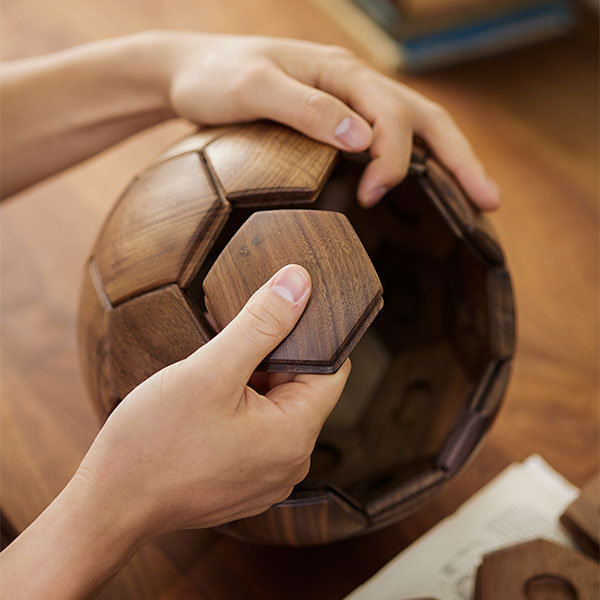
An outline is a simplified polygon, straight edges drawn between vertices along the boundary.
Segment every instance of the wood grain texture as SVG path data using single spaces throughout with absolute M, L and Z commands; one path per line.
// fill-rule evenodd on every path
M 226 218 L 227 208 L 214 189 L 198 154 L 188 154 L 167 161 L 142 175 L 125 193 L 110 216 L 99 237 L 94 253 L 101 279 L 112 303 L 117 304 L 144 291 L 175 282 L 185 265 L 189 254 L 205 246 L 209 248 L 213 238 L 206 234 L 213 222 Z
M 456 231 L 465 235 L 492 264 L 504 265 L 504 257 L 503 252 L 497 240 L 493 227 L 489 225 L 486 218 L 473 206 L 460 186 L 456 181 L 441 165 L 435 158 L 429 156 L 424 160 L 425 166 L 423 173 L 424 184 L 430 195 L 443 213 L 447 213 L 447 220 L 458 225 Z
M 214 263 L 203 283 L 206 304 L 220 331 L 236 316 L 252 294 L 278 270 L 287 264 L 294 263 L 304 266 L 311 276 L 312 288 L 310 301 L 294 330 L 260 365 L 261 370 L 288 372 L 313 372 L 331 373 L 337 371 L 382 306 L 382 289 L 376 272 L 347 218 L 339 213 L 302 210 L 279 210 L 254 213 L 244 224 L 230 241 Z
M 542 538 L 493 552 L 485 555 L 477 573 L 475 600 L 567 600 L 596 600 L 600 592 L 600 573 L 597 562 L 578 552 Z
M 331 542 L 350 537 L 362 531 L 367 525 L 366 517 L 337 494 L 333 492 L 297 492 L 294 498 L 283 503 L 274 506 L 267 512 L 220 528 L 244 539 L 251 539 L 256 542 L 280 545 L 303 545 L 317 545 Z
M 167 160 L 189 153 L 201 153 L 207 144 L 221 136 L 234 130 L 235 126 L 225 126 L 221 127 L 212 127 L 198 130 L 191 135 L 187 135 L 171 145 L 158 155 L 148 168 L 149 171 L 157 165 Z
M 446 106 L 466 133 L 491 174 L 499 181 L 504 193 L 503 207 L 489 218 L 499 231 L 514 279 L 519 308 L 518 355 L 507 399 L 480 453 L 459 476 L 425 506 L 406 519 L 369 536 L 319 548 L 273 548 L 248 544 L 208 532 L 176 532 L 147 545 L 99 594 L 99 599 L 239 599 L 340 600 L 510 464 L 536 451 L 580 487 L 598 470 L 598 271 L 596 260 L 598 241 L 598 18 L 588 14 L 571 36 L 470 64 L 416 77 L 402 76 L 402 81 Z M 103 219 L 124 186 L 168 144 L 180 138 L 192 127 L 173 121 L 145 133 L 25 193 L 0 209 L 2 348 L 1 416 L 3 508 L 19 530 L 27 526 L 61 489 L 77 467 L 98 429 L 97 417 L 87 401 L 78 365 L 75 340 L 77 304 L 83 262 Z M 115 0 L 99 0 L 92 4 L 66 0 L 4 0 L 0 25 L 0 48 L 4 58 L 20 58 L 148 28 L 195 29 L 199 31 L 283 35 L 348 46 L 361 53 L 336 23 L 304 2 L 284 4 L 277 0 L 165 3 L 154 0 L 126 3 Z
M 251 206 L 256 207 L 293 202 L 305 203 L 314 199 L 324 183 L 337 155 L 337 150 L 328 145 L 308 138 L 286 127 L 267 122 L 259 122 L 237 128 L 213 141 L 203 151 L 228 200 L 238 206 Z
M 79 306 L 78 337 L 81 368 L 85 378 L 88 392 L 100 417 L 104 417 L 108 409 L 113 407 L 116 398 L 113 383 L 110 361 L 110 343 L 107 334 L 112 311 L 112 307 L 102 288 L 94 260 L 85 265 Z
M 183 293 L 177 285 L 171 285 L 139 296 L 116 307 L 111 313 L 110 326 L 110 355 L 115 388 L 119 399 L 123 399 L 134 387 L 164 367 L 185 358 L 205 343 L 207 336 L 192 311 Z
M 566 510 L 561 517 L 561 522 L 568 530 L 583 550 L 598 560 L 600 553 L 600 473 L 597 473 L 583 488 L 579 496 Z

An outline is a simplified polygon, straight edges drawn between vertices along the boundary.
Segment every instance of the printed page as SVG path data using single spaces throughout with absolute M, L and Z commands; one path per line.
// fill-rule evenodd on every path
M 484 554 L 502 547 L 541 537 L 569 546 L 574 545 L 558 522 L 560 515 L 577 496 L 579 490 L 553 469 L 539 455 L 532 455 L 524 462 L 511 465 L 460 507 L 454 514 L 442 521 L 400 554 L 374 576 L 348 596 L 345 600 L 401 600 L 432 595 L 442 600 L 472 600 L 476 571 Z

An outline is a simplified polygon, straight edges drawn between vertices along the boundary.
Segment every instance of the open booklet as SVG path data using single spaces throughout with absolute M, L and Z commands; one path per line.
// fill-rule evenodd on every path
M 466 502 L 452 515 L 442 521 L 401 553 L 370 579 L 348 596 L 345 600 L 400 600 L 429 596 L 445 600 L 469 600 L 473 599 L 476 571 L 484 554 L 502 547 L 542 537 L 573 548 L 573 543 L 559 523 L 559 517 L 569 504 L 577 497 L 579 490 L 553 469 L 539 455 L 532 455 L 525 462 L 512 464 Z

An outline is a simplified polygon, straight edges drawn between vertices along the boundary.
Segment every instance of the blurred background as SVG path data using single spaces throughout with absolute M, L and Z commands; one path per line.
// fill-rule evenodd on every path
M 518 348 L 513 375 L 503 409 L 478 456 L 445 491 L 407 520 L 367 537 L 316 549 L 272 549 L 252 546 L 209 532 L 175 532 L 149 545 L 105 588 L 101 598 L 342 598 L 416 538 L 450 513 L 508 464 L 536 452 L 579 487 L 598 469 L 598 282 L 598 3 L 545 0 L 253 0 L 3 0 L 0 6 L 0 52 L 4 61 L 40 54 L 93 40 L 153 28 L 286 36 L 345 46 L 450 109 L 505 194 L 502 208 L 491 217 L 501 236 L 514 280 L 518 320 Z M 187 123 L 169 122 L 141 134 L 69 171 L 21 193 L 4 206 L 0 214 L 2 355 L 1 370 L 1 504 L 3 513 L 18 532 L 28 525 L 64 486 L 89 446 L 99 426 L 79 375 L 75 335 L 76 310 L 83 263 L 105 215 L 129 180 L 169 143 L 193 128 Z

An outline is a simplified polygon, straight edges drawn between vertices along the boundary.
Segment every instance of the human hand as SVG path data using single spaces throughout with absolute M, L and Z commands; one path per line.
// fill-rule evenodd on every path
M 302 267 L 288 266 L 281 270 L 254 295 L 236 318 L 210 342 L 186 359 L 162 370 L 132 391 L 107 420 L 81 465 L 77 475 L 91 481 L 96 493 L 105 494 L 116 511 L 136 509 L 136 537 L 149 538 L 171 529 L 209 527 L 262 512 L 291 493 L 292 487 L 306 476 L 313 447 L 323 423 L 338 400 L 350 370 L 348 360 L 335 375 L 299 375 L 273 374 L 269 376 L 269 391 L 262 396 L 247 385 L 248 380 L 265 355 L 278 345 L 291 330 L 304 309 L 310 294 L 310 277 Z
M 365 206 L 371 206 L 405 177 L 409 167 L 413 135 L 421 137 L 441 161 L 454 175 L 476 205 L 487 210 L 496 208 L 501 201 L 498 186 L 486 174 L 465 136 L 445 109 L 408 87 L 373 70 L 344 48 L 301 41 L 275 38 L 164 32 L 157 34 L 167 70 L 165 78 L 173 113 L 203 126 L 266 118 L 286 124 L 314 138 L 350 152 L 357 152 L 369 149 L 372 159 L 366 168 L 358 187 L 358 199 Z

